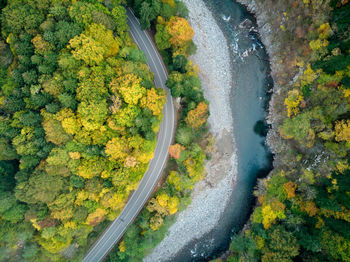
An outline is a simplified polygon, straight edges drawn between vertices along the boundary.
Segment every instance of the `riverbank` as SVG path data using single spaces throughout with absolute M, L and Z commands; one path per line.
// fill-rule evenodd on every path
M 189 10 L 189 20 L 195 32 L 193 40 L 197 46 L 197 53 L 190 58 L 198 65 L 200 71 L 199 76 L 202 82 L 205 97 L 210 103 L 210 116 L 208 120 L 210 126 L 210 130 L 216 140 L 215 151 L 211 160 L 206 163 L 206 169 L 207 175 L 205 179 L 197 183 L 192 193 L 192 203 L 187 209 L 179 214 L 177 220 L 169 229 L 169 233 L 163 240 L 144 261 L 164 261 L 168 260 L 190 242 L 199 238 L 210 231 L 216 226 L 230 199 L 237 174 L 237 159 L 232 125 L 233 119 L 231 107 L 230 95 L 232 84 L 232 75 L 229 50 L 226 39 L 209 10 L 202 1 L 196 1 L 184 0 Z

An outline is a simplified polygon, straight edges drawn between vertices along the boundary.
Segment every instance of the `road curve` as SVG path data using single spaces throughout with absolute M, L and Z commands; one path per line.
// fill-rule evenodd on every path
M 147 171 L 144 175 L 137 189 L 133 194 L 127 203 L 122 212 L 110 225 L 103 233 L 84 257 L 83 262 L 99 262 L 104 258 L 124 234 L 129 224 L 132 223 L 151 195 L 160 178 L 168 157 L 168 148 L 171 144 L 173 138 L 175 125 L 175 111 L 173 101 L 169 90 L 165 85 L 168 75 L 162 59 L 157 50 L 148 33 L 141 30 L 139 22 L 130 9 L 127 9 L 128 23 L 130 28 L 130 32 L 137 46 L 145 53 L 150 70 L 154 73 L 154 82 L 157 87 L 161 87 L 167 91 L 167 101 L 163 109 L 164 116 L 158 133 L 157 144 L 154 154 L 154 158 L 151 160 Z

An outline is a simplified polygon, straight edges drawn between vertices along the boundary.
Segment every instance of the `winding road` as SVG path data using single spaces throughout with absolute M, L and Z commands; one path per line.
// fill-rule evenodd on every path
M 132 223 L 151 195 L 160 178 L 168 157 L 168 149 L 173 139 L 175 124 L 175 111 L 173 101 L 169 90 L 165 85 L 168 75 L 162 59 L 157 50 L 148 33 L 141 30 L 139 22 L 130 9 L 127 9 L 128 23 L 130 28 L 130 32 L 136 44 L 145 54 L 151 71 L 154 72 L 154 82 L 157 87 L 161 87 L 167 91 L 167 101 L 163 109 L 164 116 L 158 133 L 157 144 L 154 154 L 154 158 L 151 160 L 147 171 L 143 177 L 136 191 L 134 192 L 121 213 L 110 225 L 103 233 L 84 257 L 83 262 L 97 262 L 102 261 L 112 248 L 118 242 L 125 232 L 129 224 Z

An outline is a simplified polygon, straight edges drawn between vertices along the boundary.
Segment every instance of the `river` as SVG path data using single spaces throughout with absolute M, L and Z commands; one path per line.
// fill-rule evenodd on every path
M 211 11 L 226 38 L 229 45 L 233 75 L 233 84 L 231 94 L 231 106 L 234 118 L 233 125 L 238 157 L 238 175 L 236 184 L 230 199 L 230 203 L 222 216 L 218 225 L 215 229 L 204 235 L 201 239 L 192 241 L 175 256 L 171 261 L 205 261 L 219 256 L 228 248 L 232 235 L 242 229 L 250 215 L 255 200 L 252 193 L 258 177 L 265 177 L 272 167 L 272 156 L 265 144 L 267 126 L 265 120 L 272 87 L 268 58 L 265 50 L 256 32 L 257 28 L 255 18 L 241 5 L 231 0 L 203 0 Z

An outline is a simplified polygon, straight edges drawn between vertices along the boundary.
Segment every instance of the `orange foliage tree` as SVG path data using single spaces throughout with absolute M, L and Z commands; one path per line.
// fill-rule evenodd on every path
M 171 157 L 176 158 L 174 159 L 179 159 L 181 154 L 181 153 L 185 148 L 179 144 L 176 144 L 169 146 L 169 150 L 168 150 Z
M 287 193 L 287 197 L 288 199 L 291 198 L 295 197 L 296 184 L 295 184 L 291 181 L 288 182 L 284 184 L 283 183 L 283 188 L 286 193 Z

